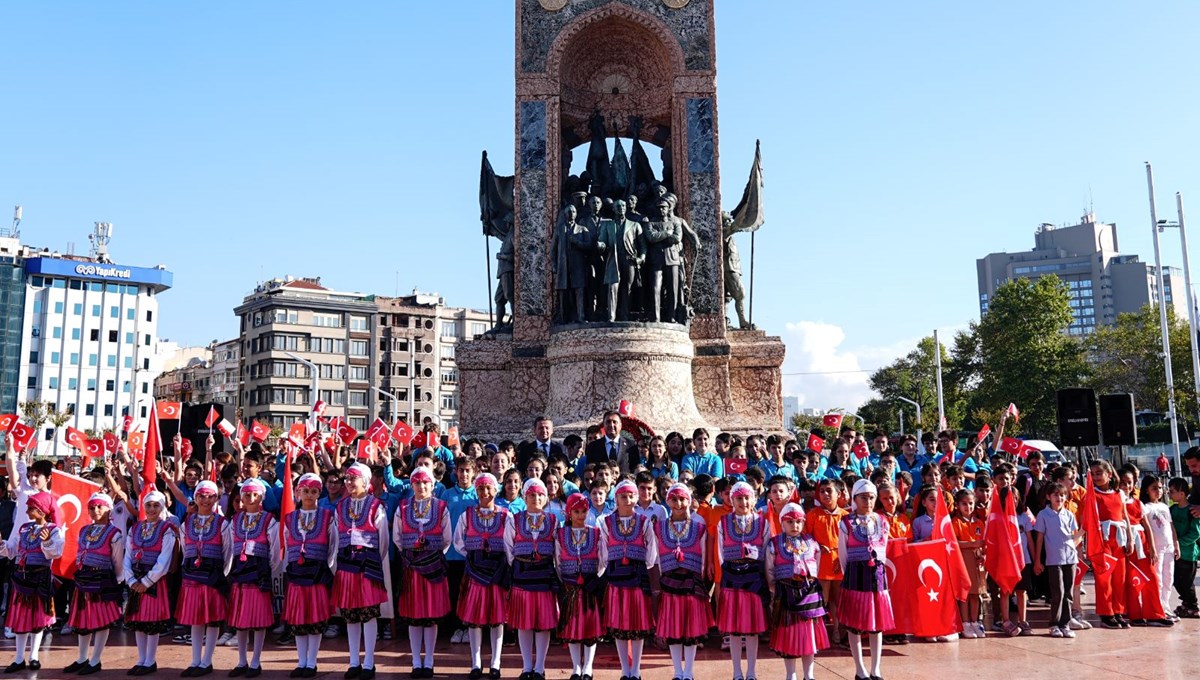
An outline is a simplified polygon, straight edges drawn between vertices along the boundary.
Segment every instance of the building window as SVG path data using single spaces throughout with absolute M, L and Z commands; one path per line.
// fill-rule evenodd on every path
M 64 310 L 65 303 L 61 301 L 56 301 L 54 305 L 54 310 L 56 314 L 62 314 Z
M 350 425 L 357 430 L 362 431 L 366 430 L 368 426 L 367 419 L 361 416 L 355 416 L 347 419 Z
M 89 354 L 88 365 L 93 367 L 98 366 L 98 354 Z
M 93 305 L 91 315 L 93 317 L 101 317 L 101 305 Z
M 321 390 L 319 393 L 321 400 L 332 406 L 345 406 L 345 392 L 341 390 Z
M 36 365 L 39 361 L 39 351 L 30 351 L 29 356 L 29 362 Z
M 441 379 L 443 384 L 457 384 L 457 372 L 452 369 L 443 369 L 441 372 Z
M 368 356 L 369 348 L 369 343 L 364 340 L 352 340 L 350 343 L 350 356 L 363 357 Z
M 61 354 L 58 352 L 52 352 L 50 356 L 50 364 L 55 365 L 59 364 L 61 359 Z
M 146 346 L 150 346 L 151 342 L 151 335 L 149 334 L 145 334 L 144 337 L 144 343 L 142 343 Z
M 73 315 L 78 316 L 82 316 L 83 312 L 83 305 L 80 303 L 75 303 L 73 306 Z
M 52 332 L 52 338 L 57 339 L 61 339 L 62 335 L 62 327 L 53 327 Z
M 349 407 L 365 407 L 367 404 L 367 393 L 364 391 L 359 391 L 353 390 L 349 392 Z
M 108 342 L 117 342 L 119 336 L 118 331 L 114 330 L 110 330 L 108 333 Z
M 74 366 L 78 366 L 79 364 L 80 357 L 79 353 L 70 353 L 70 360 L 69 365 Z
M 68 378 L 68 390 L 78 390 L 78 380 L 75 378 Z
M 364 381 L 368 380 L 368 368 L 365 366 L 349 366 L 349 379 L 355 381 Z
M 95 410 L 94 404 L 85 404 L 85 416 L 94 416 Z
M 110 317 L 115 319 L 119 318 L 120 310 L 119 306 L 111 306 L 110 309 Z
M 365 332 L 369 330 L 369 321 L 367 317 L 359 316 L 351 316 L 350 321 L 349 330 L 356 331 Z
M 114 355 L 109 355 L 106 357 L 107 365 L 108 367 L 113 368 L 117 367 L 117 357 Z
M 453 360 L 455 356 L 455 346 L 453 345 L 444 344 L 440 346 L 440 356 L 442 359 Z
M 150 323 L 153 319 L 153 312 L 149 310 L 146 313 L 146 321 Z
M 95 378 L 88 378 L 87 381 L 87 391 L 96 391 L 97 382 Z
M 37 376 L 29 376 L 27 380 L 27 389 L 37 389 Z
M 113 417 L 114 408 L 112 404 L 106 404 L 104 407 L 104 417 Z
M 452 321 L 442 321 L 440 325 L 440 335 L 443 337 L 456 337 L 457 333 L 457 324 Z
M 482 335 L 487 332 L 487 324 L 480 322 L 471 322 L 471 330 L 472 336 Z
M 320 327 L 324 327 L 337 328 L 342 326 L 342 316 L 339 314 L 313 313 L 313 325 Z
M 59 385 L 59 379 L 56 377 L 50 377 L 48 381 L 48 385 L 50 389 L 58 389 Z
M 133 360 L 132 356 L 126 356 L 124 359 L 124 368 L 131 369 L 133 368 Z
M 453 410 L 457 408 L 457 399 L 456 395 L 452 393 L 442 394 L 441 399 L 441 409 Z
M 285 323 L 294 325 L 298 323 L 298 311 L 289 309 L 276 309 L 272 311 L 272 321 L 275 323 Z
M 110 379 L 111 380 L 106 380 L 106 384 L 105 391 L 110 392 L 114 391 L 115 387 L 115 381 Z
M 81 339 L 81 328 L 72 328 L 71 331 L 71 339 L 77 341 Z
M 127 311 L 126 319 L 133 322 L 136 318 L 136 310 L 133 308 L 129 308 Z

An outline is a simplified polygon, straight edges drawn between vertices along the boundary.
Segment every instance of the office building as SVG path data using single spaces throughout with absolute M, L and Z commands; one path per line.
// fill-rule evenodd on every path
M 1123 255 L 1119 252 L 1116 224 L 1098 222 L 1093 214 L 1087 212 L 1077 225 L 1058 227 L 1044 222 L 1035 232 L 1035 244 L 1032 250 L 1013 253 L 992 253 L 977 261 L 977 269 L 980 315 L 985 315 L 997 288 L 1009 281 L 1019 278 L 1035 279 L 1048 274 L 1054 274 L 1067 284 L 1073 318 L 1067 332 L 1072 335 L 1085 335 L 1095 331 L 1097 325 L 1114 325 L 1118 314 L 1136 311 L 1159 300 L 1155 265 L 1142 262 L 1137 255 Z M 1181 271 L 1172 267 L 1163 267 L 1165 299 L 1183 319 L 1187 316 L 1186 295 Z

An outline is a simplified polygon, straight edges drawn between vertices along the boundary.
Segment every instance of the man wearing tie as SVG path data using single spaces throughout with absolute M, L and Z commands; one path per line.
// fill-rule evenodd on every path
M 619 413 L 615 411 L 608 411 L 604 414 L 603 423 L 603 436 L 587 444 L 585 451 L 586 464 L 599 463 L 614 461 L 619 465 L 621 474 L 627 474 L 636 470 L 641 461 L 639 452 L 635 443 L 631 441 L 627 442 L 621 438 L 622 421 Z
M 518 470 L 524 471 L 527 467 L 530 458 L 536 453 L 542 453 L 548 462 L 554 454 L 565 456 L 565 451 L 560 443 L 552 439 L 554 427 L 552 420 L 545 416 L 540 416 L 535 420 L 534 425 L 533 439 L 522 442 L 518 448 L 516 466 Z

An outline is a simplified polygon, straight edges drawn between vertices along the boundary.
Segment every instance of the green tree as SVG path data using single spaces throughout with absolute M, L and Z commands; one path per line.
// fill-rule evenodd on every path
M 1114 326 L 1100 328 L 1085 341 L 1092 366 L 1090 385 L 1099 393 L 1133 393 L 1136 407 L 1166 412 L 1168 403 L 1164 365 L 1161 354 L 1161 332 L 1158 306 L 1148 304 L 1137 312 L 1119 314 Z M 1196 420 L 1196 397 L 1194 387 L 1188 323 L 1176 316 L 1172 307 L 1167 306 L 1168 330 L 1172 360 L 1172 369 L 1179 415 Z
M 869 422 L 877 422 L 891 431 L 899 431 L 897 409 L 905 410 L 906 430 L 935 430 L 938 424 L 938 409 L 936 383 L 936 360 L 934 340 L 931 336 L 922 339 L 915 349 L 891 364 L 876 371 L 869 377 L 869 386 L 880 395 L 878 399 L 872 399 L 859 412 Z M 959 423 L 964 414 L 962 392 L 956 384 L 943 380 L 943 400 L 948 424 Z M 951 356 L 943 344 L 941 351 L 944 379 L 948 374 Z M 900 397 L 916 401 L 921 407 L 922 422 L 917 424 L 915 411 L 910 404 L 901 401 Z
M 1044 437 L 1056 436 L 1056 390 L 1083 384 L 1087 371 L 1083 344 L 1065 332 L 1072 319 L 1067 288 L 1057 276 L 1051 275 L 1035 280 L 1017 279 L 999 286 L 982 320 L 955 338 L 953 379 L 969 394 L 964 407 L 973 416 L 963 424 L 974 428 L 1012 401 L 1020 410 L 1020 428 L 1024 433 Z M 1015 431 L 1011 422 L 1007 434 Z

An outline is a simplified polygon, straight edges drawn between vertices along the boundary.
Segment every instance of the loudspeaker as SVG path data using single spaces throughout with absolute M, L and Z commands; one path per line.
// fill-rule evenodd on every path
M 200 460 L 205 460 L 204 447 L 206 438 L 211 433 L 215 440 L 213 450 L 215 454 L 224 450 L 224 436 L 216 426 L 216 421 L 211 429 L 204 422 L 208 415 L 210 406 L 215 407 L 217 414 L 218 422 L 223 416 L 223 406 L 214 403 L 184 405 L 179 430 L 181 436 L 191 441 L 193 448 L 193 456 Z M 164 432 L 163 442 L 164 450 L 170 450 L 173 437 L 175 433 L 172 427 L 170 432 Z M 164 430 L 169 429 L 164 426 L 172 421 L 163 421 Z
M 1057 391 L 1057 418 L 1061 442 L 1065 446 L 1094 446 L 1099 444 L 1099 424 L 1097 416 L 1096 397 L 1094 390 L 1087 388 L 1065 388 Z
M 1129 393 L 1121 394 L 1108 394 L 1099 396 L 1099 404 L 1103 441 L 1106 446 L 1129 445 L 1134 445 L 1138 444 L 1133 395 Z

